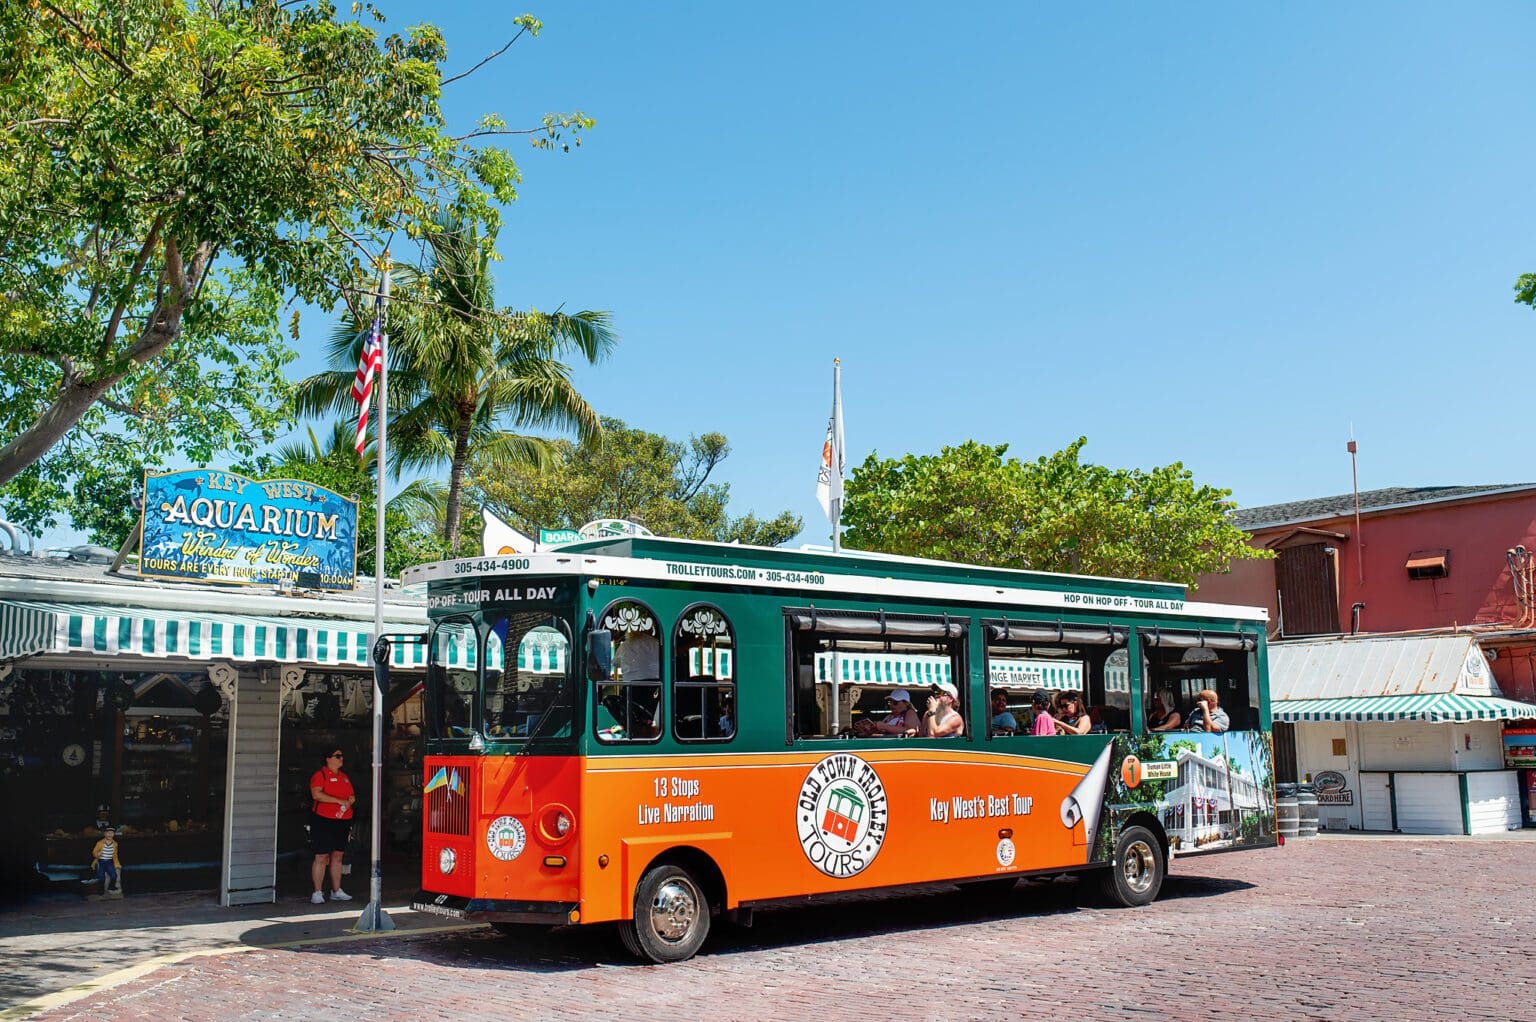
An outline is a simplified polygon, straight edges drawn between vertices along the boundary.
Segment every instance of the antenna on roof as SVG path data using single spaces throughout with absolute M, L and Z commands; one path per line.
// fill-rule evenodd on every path
M 1355 510 L 1355 555 L 1359 584 L 1363 587 L 1365 579 L 1363 561 L 1363 539 L 1361 535 L 1360 501 L 1359 496 L 1357 460 L 1357 444 L 1354 437 L 1352 420 L 1349 426 L 1350 437 L 1347 443 L 1347 450 L 1351 457 L 1353 491 Z

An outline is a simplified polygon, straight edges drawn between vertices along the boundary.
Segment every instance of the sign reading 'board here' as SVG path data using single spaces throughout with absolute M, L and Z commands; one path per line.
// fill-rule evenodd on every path
M 298 480 L 253 480 L 234 473 L 204 469 L 145 475 L 140 575 L 254 584 L 289 584 L 311 589 L 352 590 L 355 586 L 357 502 L 318 485 Z

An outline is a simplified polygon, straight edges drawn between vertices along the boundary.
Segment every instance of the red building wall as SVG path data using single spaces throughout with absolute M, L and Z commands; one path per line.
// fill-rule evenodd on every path
M 1315 520 L 1258 530 L 1252 545 L 1263 548 L 1291 534 L 1302 524 L 1311 529 L 1343 534 L 1346 538 L 1334 542 L 1340 620 L 1346 629 L 1352 604 L 1363 601 L 1361 631 L 1388 632 L 1477 624 L 1516 623 L 1520 615 L 1506 560 L 1506 551 L 1520 543 L 1536 553 L 1536 492 L 1501 498 L 1439 503 L 1362 515 L 1360 535 L 1356 535 L 1353 516 Z M 1273 562 L 1239 562 L 1231 574 L 1202 576 L 1193 598 L 1205 601 L 1267 606 L 1276 611 Z M 1416 551 L 1448 549 L 1448 578 L 1417 581 L 1408 578 L 1405 562 Z
M 1255 531 L 1253 545 L 1262 548 L 1296 542 L 1324 542 L 1315 535 L 1292 535 L 1301 527 L 1344 535 L 1345 539 L 1325 541 L 1338 551 L 1334 557 L 1340 628 L 1349 631 L 1353 603 L 1365 603 L 1360 618 L 1361 632 L 1392 632 L 1474 625 L 1519 626 L 1521 616 L 1505 554 L 1518 544 L 1536 553 L 1536 490 L 1499 497 L 1479 497 L 1363 514 L 1358 535 L 1353 516 L 1310 520 Z M 1272 634 L 1279 627 L 1273 561 L 1240 563 L 1230 574 L 1202 577 L 1192 599 L 1270 607 Z M 1510 698 L 1536 699 L 1536 643 L 1502 648 L 1493 665 L 1496 677 Z M 1405 564 L 1415 552 L 1448 550 L 1448 577 L 1435 580 L 1410 580 Z

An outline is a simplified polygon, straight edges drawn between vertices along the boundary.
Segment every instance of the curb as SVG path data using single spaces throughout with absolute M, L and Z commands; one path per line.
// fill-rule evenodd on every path
M 431 935 L 479 928 L 484 924 L 467 923 L 376 932 L 355 932 L 334 936 L 264 944 L 242 944 L 223 947 L 170 953 L 152 958 L 0 1011 L 0 1022 L 19 1022 L 41 1012 L 64 1006 L 88 996 L 129 983 L 161 968 L 197 958 L 222 956 L 261 950 L 279 950 L 299 947 Z

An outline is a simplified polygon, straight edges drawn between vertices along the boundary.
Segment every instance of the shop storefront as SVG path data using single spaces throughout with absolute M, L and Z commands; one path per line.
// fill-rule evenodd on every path
M 1391 636 L 1366 636 L 1275 642 L 1269 648 L 1273 717 L 1276 723 L 1277 762 L 1294 764 L 1294 780 L 1312 784 L 1317 796 L 1320 829 L 1432 834 L 1493 833 L 1522 827 L 1520 775 L 1506 764 L 1504 729 L 1536 718 L 1536 705 L 1502 698 L 1476 634 L 1450 632 Z
M 298 595 L 263 588 L 152 580 L 108 572 L 107 565 L 0 556 L 0 809 L 7 822 L 0 855 L 0 884 L 19 885 L 79 874 L 104 823 L 117 825 L 127 877 L 162 886 L 219 886 L 224 903 L 272 901 L 280 874 L 304 875 L 308 780 L 330 747 L 343 747 L 362 808 L 369 804 L 372 676 L 369 655 L 373 610 L 371 591 Z M 394 646 L 384 793 L 385 853 L 411 857 L 419 846 L 420 702 L 411 692 L 423 678 L 425 653 L 420 646 Z M 419 634 L 425 628 L 425 605 L 391 593 L 386 604 L 386 630 Z M 353 833 L 359 861 L 366 862 L 370 826 L 365 808 Z

